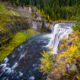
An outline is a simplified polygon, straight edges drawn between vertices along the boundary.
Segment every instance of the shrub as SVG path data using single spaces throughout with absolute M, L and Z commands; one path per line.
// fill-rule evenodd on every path
M 39 60 L 41 60 L 40 71 L 44 73 L 42 74 L 47 74 L 51 71 L 54 66 L 53 62 L 54 56 L 52 53 L 47 53 L 44 51 L 43 50 L 42 57 L 44 57 Z

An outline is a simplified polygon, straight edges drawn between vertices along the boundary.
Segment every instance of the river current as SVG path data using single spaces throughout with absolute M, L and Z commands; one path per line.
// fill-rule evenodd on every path
M 46 51 L 50 45 L 51 48 L 53 48 L 53 54 L 57 54 L 58 48 L 58 47 L 60 40 L 62 40 L 65 36 L 68 37 L 71 32 L 72 34 L 72 28 L 70 28 L 74 25 L 71 23 L 57 23 L 59 24 L 55 24 L 52 28 L 52 33 L 41 34 L 33 37 L 29 39 L 22 44 L 16 48 L 14 50 L 8 57 L 7 56 L 1 64 L 0 62 L 0 80 L 41 80 L 42 74 L 39 70 L 40 60 L 41 56 L 42 58 L 41 54 L 43 51 L 44 50 Z

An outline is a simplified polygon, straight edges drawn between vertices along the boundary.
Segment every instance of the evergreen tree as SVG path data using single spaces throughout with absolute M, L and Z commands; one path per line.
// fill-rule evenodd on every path
M 37 7 L 38 8 L 42 11 L 43 10 L 45 14 L 49 15 L 51 19 L 55 20 L 62 19 L 72 19 L 73 16 L 76 16 L 76 14 L 79 14 L 79 9 L 77 8 L 80 8 L 80 4 L 79 6 L 80 2 L 80 0 L 8 0 L 9 2 L 14 3 L 21 6 L 26 5 L 32 5 Z

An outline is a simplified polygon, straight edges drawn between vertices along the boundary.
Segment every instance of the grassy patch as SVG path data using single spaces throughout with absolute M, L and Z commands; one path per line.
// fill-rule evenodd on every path
M 1 47 L 0 50 L 0 62 L 2 62 L 4 58 L 11 54 L 11 53 L 14 49 L 15 48 L 25 41 L 26 40 L 31 37 L 40 33 L 33 30 L 29 29 L 21 32 L 17 32 L 14 36 L 13 39 L 8 43 L 10 44 L 6 44 L 6 45 Z
M 11 6 L 6 6 L 4 3 L 0 2 L 0 43 L 1 47 L 5 42 L 6 45 L 6 42 L 12 38 L 13 38 L 14 34 L 16 34 L 16 32 L 17 32 L 28 29 L 30 25 L 28 23 L 26 19 L 24 19 L 25 16 L 26 18 L 25 14 L 23 18 L 23 14 L 22 16 L 18 11 L 16 11 L 18 10 Z

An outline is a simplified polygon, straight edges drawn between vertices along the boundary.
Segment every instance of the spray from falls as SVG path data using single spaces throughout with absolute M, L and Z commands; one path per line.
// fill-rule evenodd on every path
M 49 41 L 48 47 L 51 47 L 53 50 L 53 54 L 57 54 L 58 48 L 58 47 L 60 40 L 61 40 L 66 36 L 67 38 L 72 31 L 71 25 L 72 26 L 71 24 L 69 25 L 70 24 L 66 25 L 66 23 L 61 24 L 63 23 L 58 23 L 60 24 L 55 24 L 55 26 L 53 27 L 51 35 L 52 35 L 51 38 L 50 43 Z

